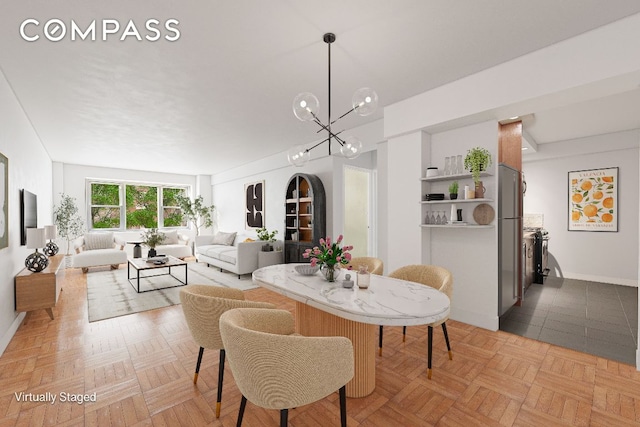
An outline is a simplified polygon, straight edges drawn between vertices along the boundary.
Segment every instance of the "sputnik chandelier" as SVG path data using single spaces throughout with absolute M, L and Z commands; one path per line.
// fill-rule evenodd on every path
M 334 33 L 325 33 L 322 40 L 328 45 L 328 120 L 326 125 L 318 118 L 319 102 L 316 96 L 308 92 L 298 94 L 293 101 L 293 113 L 299 120 L 315 122 L 320 128 L 317 132 L 327 131 L 327 137 L 309 148 L 299 145 L 289 150 L 287 155 L 289 163 L 295 166 L 302 166 L 310 160 L 310 151 L 328 141 L 328 154 L 332 155 L 331 148 L 332 139 L 340 144 L 340 152 L 345 158 L 352 159 L 358 157 L 362 151 L 362 143 L 358 138 L 350 136 L 343 139 L 340 135 L 343 131 L 333 132 L 332 127 L 336 122 L 352 112 L 362 116 L 367 116 L 373 113 L 376 109 L 378 101 L 378 97 L 375 91 L 367 87 L 358 89 L 352 97 L 352 108 L 335 120 L 331 121 L 331 44 L 337 39 Z

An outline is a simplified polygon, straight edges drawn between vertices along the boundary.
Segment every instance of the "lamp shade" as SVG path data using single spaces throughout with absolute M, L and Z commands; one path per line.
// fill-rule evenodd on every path
M 48 225 L 44 227 L 45 231 L 45 238 L 51 240 L 56 238 L 57 236 L 57 229 L 56 225 Z
M 42 248 L 46 245 L 45 232 L 45 228 L 27 228 L 27 248 L 32 249 Z

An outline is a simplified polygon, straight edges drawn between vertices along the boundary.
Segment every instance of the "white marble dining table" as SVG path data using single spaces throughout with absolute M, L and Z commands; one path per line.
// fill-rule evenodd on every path
M 364 397 L 375 390 L 375 340 L 377 325 L 402 326 L 423 325 L 435 322 L 448 316 L 450 308 L 449 298 L 443 293 L 422 284 L 376 275 L 371 275 L 369 288 L 360 290 L 357 285 L 357 275 L 355 271 L 343 271 L 336 282 L 327 282 L 319 272 L 310 276 L 303 276 L 295 271 L 296 264 L 280 264 L 262 268 L 254 271 L 252 277 L 255 284 L 290 298 L 296 301 L 296 326 L 298 333 L 307 336 L 345 336 L 351 339 L 354 349 L 355 376 L 346 387 L 348 397 Z M 342 281 L 348 272 L 356 284 L 352 289 L 342 287 Z

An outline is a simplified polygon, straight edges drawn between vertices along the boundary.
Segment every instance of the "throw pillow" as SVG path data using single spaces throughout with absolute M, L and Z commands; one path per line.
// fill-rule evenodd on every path
M 235 239 L 237 233 L 235 232 L 219 232 L 214 236 L 212 244 L 225 245 L 232 246 Z
M 172 230 L 174 231 L 163 232 L 165 236 L 165 238 L 163 242 L 162 241 L 162 245 L 179 244 L 178 234 L 177 230 Z
M 84 246 L 85 250 L 110 249 L 114 247 L 114 238 L 112 232 L 102 232 L 100 233 L 87 233 L 84 237 Z

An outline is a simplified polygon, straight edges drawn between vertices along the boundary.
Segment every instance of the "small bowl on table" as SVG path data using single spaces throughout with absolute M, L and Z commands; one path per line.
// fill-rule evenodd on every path
M 321 266 L 315 265 L 317 266 L 312 266 L 309 264 L 304 264 L 302 265 L 298 265 L 294 267 L 294 268 L 298 274 L 305 276 L 309 276 L 313 275 L 317 273 L 320 267 Z

